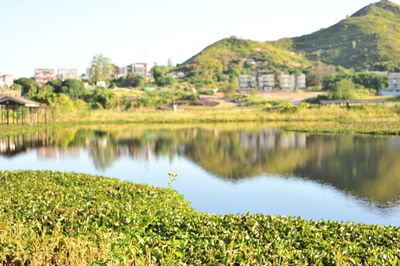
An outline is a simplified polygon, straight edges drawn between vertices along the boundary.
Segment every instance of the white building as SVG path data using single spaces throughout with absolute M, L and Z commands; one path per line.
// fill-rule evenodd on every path
M 257 89 L 257 80 L 255 76 L 251 75 L 240 75 L 239 78 L 239 91 L 249 91 L 255 89 Z
M 128 76 L 127 69 L 127 67 L 118 67 L 117 72 L 118 72 L 117 74 L 118 78 L 123 77 L 124 77 Z
M 273 74 L 263 74 L 265 75 L 260 75 L 258 78 L 258 84 L 259 88 L 263 91 L 272 91 L 275 85 L 275 75 Z
M 177 71 L 172 71 L 168 74 L 172 77 L 177 79 L 181 79 L 186 77 L 186 76 L 185 72 L 176 70 Z
M 400 73 L 389 73 L 388 76 L 388 88 L 382 89 L 380 90 L 380 94 L 383 95 L 400 95 Z
M 6 89 L 10 88 L 13 83 L 14 79 L 12 75 L 10 74 L 3 74 L 5 75 L 0 75 L 0 89 Z
M 57 74 L 57 78 L 63 81 L 67 79 L 78 79 L 78 73 L 77 69 L 58 69 Z
M 280 86 L 281 90 L 286 91 L 294 91 L 298 89 L 306 89 L 306 75 L 302 73 L 303 74 L 282 74 L 280 77 Z
M 286 91 L 295 91 L 296 85 L 296 79 L 294 74 L 281 74 L 279 80 L 279 82 L 281 90 Z
M 127 75 L 129 75 L 133 73 L 139 76 L 141 76 L 147 79 L 147 64 L 145 63 L 136 63 L 129 65 L 125 68 L 127 68 Z
M 306 75 L 302 73 L 303 74 L 297 74 L 295 75 L 296 81 L 296 89 L 302 89 L 302 90 L 306 89 Z
M 272 92 L 275 86 L 275 74 L 262 74 L 257 77 L 253 75 L 243 75 L 239 76 L 239 92 L 249 92 L 253 90 L 257 90 L 259 92 Z M 279 85 L 281 89 L 280 91 L 293 92 L 297 89 L 306 89 L 306 75 L 302 73 L 303 74 L 283 74 L 279 76 Z

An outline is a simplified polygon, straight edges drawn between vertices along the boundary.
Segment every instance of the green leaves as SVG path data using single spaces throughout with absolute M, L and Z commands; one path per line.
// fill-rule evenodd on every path
M 307 221 L 301 218 L 289 218 L 260 215 L 216 215 L 194 212 L 182 196 L 169 189 L 162 189 L 120 181 L 102 177 L 70 173 L 21 171 L 0 173 L 0 263 L 11 264 L 89 264 L 96 265 L 119 264 L 270 264 L 394 264 L 399 263 L 399 247 L 400 229 L 396 227 L 371 226 L 359 224 L 324 221 Z M 175 178 L 177 174 L 169 173 L 170 178 Z

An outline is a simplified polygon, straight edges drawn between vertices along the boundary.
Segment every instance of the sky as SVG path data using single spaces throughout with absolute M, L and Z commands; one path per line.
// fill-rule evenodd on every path
M 101 54 L 111 59 L 114 64 L 121 66 L 137 62 L 166 64 L 169 58 L 175 64 L 182 63 L 216 41 L 232 36 L 261 41 L 275 40 L 286 37 L 301 36 L 332 25 L 336 23 L 376 0 L 337 0 L 333 1 L 313 0 L 140 0 L 0 0 L 1 7 L 0 24 L 0 74 L 10 73 L 17 77 L 32 77 L 36 68 L 75 68 L 84 73 L 94 55 Z

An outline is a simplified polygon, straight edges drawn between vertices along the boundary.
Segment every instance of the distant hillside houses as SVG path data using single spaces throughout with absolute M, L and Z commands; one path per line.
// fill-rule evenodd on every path
M 118 77 L 125 77 L 129 76 L 133 74 L 140 76 L 141 76 L 146 79 L 150 78 L 149 77 L 150 73 L 148 72 L 147 63 L 136 63 L 121 67 L 117 67 L 117 73 L 116 73 Z
M 70 79 L 78 79 L 78 73 L 77 69 L 59 69 L 56 71 L 55 69 L 47 68 L 42 68 L 38 69 L 35 69 L 35 79 L 36 83 L 40 85 L 44 85 L 51 80 L 59 79 L 65 81 L 63 80 Z
M 12 75 L 11 74 L 7 74 L 1 75 L 0 73 L 0 89 L 9 89 L 12 85 L 14 81 L 14 79 Z
M 253 91 L 264 92 L 270 92 L 275 91 L 276 78 L 274 74 L 261 74 L 257 76 L 255 75 L 243 75 L 239 76 L 239 87 L 238 91 L 244 93 Z M 281 74 L 278 78 L 280 91 L 289 92 L 293 92 L 299 89 L 306 89 L 306 75 L 302 73 L 303 74 Z
M 13 75 L 9 74 L 0 75 L 0 98 L 9 97 L 19 97 L 21 96 L 21 92 L 22 91 L 13 89 L 12 86 L 14 83 L 14 79 Z
M 186 73 L 183 71 L 178 70 L 174 70 L 174 71 L 169 72 L 169 75 L 174 78 L 179 79 L 185 78 L 186 77 Z
M 400 95 L 400 73 L 396 73 L 389 73 L 388 76 L 388 88 L 381 89 L 380 92 L 381 95 Z

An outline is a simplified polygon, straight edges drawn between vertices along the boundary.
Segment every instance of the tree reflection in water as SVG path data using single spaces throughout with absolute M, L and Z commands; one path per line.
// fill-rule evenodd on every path
M 397 160 L 400 156 L 400 138 L 384 138 L 357 136 L 311 135 L 288 133 L 278 129 L 264 128 L 251 130 L 245 129 L 223 130 L 194 127 L 170 130 L 166 129 L 141 129 L 107 130 L 75 129 L 59 131 L 47 131 L 28 134 L 0 137 L 0 154 L 9 157 L 36 149 L 39 157 L 79 157 L 80 148 L 85 148 L 97 169 L 104 170 L 112 166 L 118 158 L 125 157 L 137 160 L 148 160 L 152 157 L 168 157 L 172 160 L 176 156 L 182 156 L 194 162 L 215 176 L 234 182 L 244 179 L 270 174 L 275 174 L 285 178 L 300 177 L 328 185 L 384 208 L 399 204 L 400 194 L 400 165 Z

